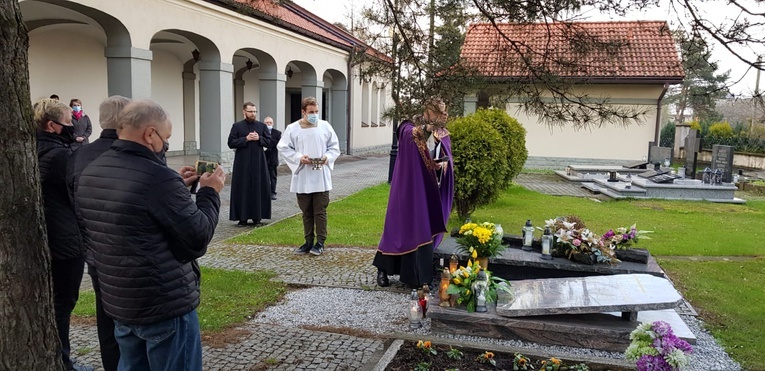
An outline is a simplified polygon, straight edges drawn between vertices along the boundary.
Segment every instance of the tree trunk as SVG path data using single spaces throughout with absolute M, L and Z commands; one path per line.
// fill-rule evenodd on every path
M 63 370 L 58 338 L 53 315 L 52 288 L 50 273 L 50 256 L 48 251 L 35 142 L 35 130 L 32 121 L 28 68 L 28 37 L 17 0 L 0 0 L 0 89 L 0 145 L 0 167 L 3 171 L 0 177 L 0 271 L 0 370 Z

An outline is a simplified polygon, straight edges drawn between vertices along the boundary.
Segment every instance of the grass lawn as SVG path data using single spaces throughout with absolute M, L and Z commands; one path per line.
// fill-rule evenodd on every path
M 679 289 L 699 311 L 715 336 L 734 358 L 750 370 L 765 370 L 765 364 L 760 360 L 765 352 L 765 317 L 761 313 L 765 299 L 765 259 L 750 259 L 737 262 L 714 261 L 710 262 L 669 259 L 660 257 L 680 256 L 733 256 L 748 257 L 765 256 L 765 200 L 750 201 L 743 205 L 720 204 L 705 202 L 656 200 L 629 200 L 598 202 L 584 198 L 552 196 L 537 193 L 518 186 L 514 186 L 504 192 L 494 204 L 478 209 L 471 217 L 473 221 L 490 221 L 502 224 L 506 233 L 520 234 L 520 230 L 526 219 L 531 219 L 535 226 L 543 226 L 545 219 L 573 214 L 578 215 L 595 233 L 602 234 L 609 229 L 637 224 L 639 230 L 653 230 L 650 240 L 643 240 L 636 246 L 646 248 L 658 258 Z M 328 244 L 376 248 L 382 231 L 389 189 L 387 183 L 363 191 L 329 206 L 329 235 Z M 299 246 L 303 239 L 296 231 L 302 231 L 301 218 L 294 217 L 264 228 L 260 228 L 229 241 L 242 244 L 285 245 Z M 449 229 L 459 227 L 462 223 L 454 213 L 449 223 Z
M 693 261 L 669 259 L 659 259 L 659 263 L 695 308 L 699 310 L 708 327 L 718 341 L 724 346 L 731 356 L 742 364 L 746 370 L 765 370 L 761 355 L 765 353 L 765 318 L 762 313 L 765 296 L 765 257 L 741 261 Z
M 270 281 L 274 274 L 270 272 L 249 272 L 222 270 L 202 267 L 201 302 L 197 309 L 200 323 L 200 327 L 203 332 L 218 332 L 245 321 L 247 317 L 278 301 L 287 290 L 283 283 Z M 91 291 L 81 293 L 73 314 L 82 317 L 95 317 L 95 294 Z

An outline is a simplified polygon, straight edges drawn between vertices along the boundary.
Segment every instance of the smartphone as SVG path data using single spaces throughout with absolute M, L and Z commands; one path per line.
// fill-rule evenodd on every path
M 196 173 L 200 176 L 204 174 L 205 172 L 212 173 L 217 169 L 218 165 L 216 162 L 206 161 L 197 161 L 195 164 Z

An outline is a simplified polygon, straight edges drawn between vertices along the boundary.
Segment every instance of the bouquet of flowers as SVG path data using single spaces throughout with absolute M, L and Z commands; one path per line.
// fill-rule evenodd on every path
M 590 255 L 595 257 L 595 262 L 605 262 L 614 264 L 619 262 L 614 253 L 614 247 L 605 244 L 599 236 L 588 229 L 580 226 L 576 223 L 567 221 L 566 218 L 558 218 L 545 221 L 545 225 L 554 231 L 555 243 L 556 252 L 574 261 L 575 255 Z
M 490 222 L 476 223 L 469 222 L 462 225 L 459 231 L 459 235 L 456 239 L 459 248 L 464 252 L 472 257 L 492 257 L 501 253 L 506 248 L 502 243 L 503 231 L 500 225 L 496 225 Z
M 634 244 L 638 243 L 639 239 L 650 239 L 650 237 L 644 235 L 654 231 L 638 230 L 636 228 L 636 224 L 633 224 L 629 229 L 624 227 L 617 228 L 616 231 L 610 230 L 604 234 L 601 238 L 605 245 L 620 249 L 628 249 Z
M 451 273 L 451 280 L 446 292 L 448 295 L 458 295 L 457 304 L 465 304 L 468 312 L 474 312 L 476 307 L 476 294 L 473 290 L 473 283 L 478 279 L 478 274 L 482 269 L 479 263 L 469 259 L 466 266 L 462 266 Z M 491 303 L 495 302 L 497 298 L 497 289 L 500 288 L 505 291 L 509 292 L 509 285 L 506 280 L 493 276 L 490 271 L 484 270 L 484 272 L 487 276 L 488 280 L 485 294 L 486 302 Z M 505 282 L 505 285 L 497 285 L 501 282 Z
M 678 338 L 673 332 L 669 324 L 662 321 L 657 321 L 652 323 L 645 323 L 638 326 L 630 335 L 631 343 L 625 352 L 625 356 L 628 360 L 636 361 L 637 371 L 676 371 L 689 364 L 689 359 L 688 355 L 692 350 L 691 346 L 683 340 Z

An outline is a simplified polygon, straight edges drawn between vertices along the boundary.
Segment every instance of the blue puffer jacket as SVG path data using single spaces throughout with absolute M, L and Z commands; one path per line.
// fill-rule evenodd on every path
M 137 143 L 118 139 L 113 143 L 112 148 L 90 163 L 80 175 L 76 198 L 86 229 L 99 277 L 104 309 L 110 317 L 125 324 L 146 325 L 185 315 L 199 305 L 199 269 L 195 259 L 203 256 L 217 226 L 220 204 L 219 194 L 207 186 L 199 190 L 194 202 L 178 173 L 164 165 L 151 150 Z

